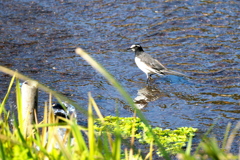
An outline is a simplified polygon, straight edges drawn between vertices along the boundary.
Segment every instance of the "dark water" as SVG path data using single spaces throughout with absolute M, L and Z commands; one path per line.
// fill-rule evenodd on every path
M 201 0 L 197 1 L 176 1 L 172 0 L 150 1 L 115 1 L 111 0 L 105 1 L 99 0 L 91 1 L 87 0 L 77 1 L 57 0 L 24 0 L 20 1 L 4 0 L 0 2 L 0 64 L 19 71 L 24 74 L 45 84 L 64 94 L 86 108 L 88 101 L 87 93 L 90 91 L 104 115 L 114 115 L 117 107 L 121 116 L 129 116 L 133 114 L 124 100 L 109 83 L 80 57 L 74 53 L 75 47 L 81 47 L 105 67 L 123 85 L 133 98 L 139 101 L 138 105 L 152 125 L 167 128 L 173 128 L 187 126 L 199 128 L 204 133 L 213 122 L 220 117 L 213 132 L 220 140 L 223 136 L 224 130 L 228 122 L 235 124 L 240 120 L 240 45 L 239 41 L 240 33 L 240 2 L 236 0 L 228 1 L 224 0 L 216 1 Z M 148 53 L 155 57 L 169 68 L 189 75 L 192 78 L 186 78 L 168 75 L 164 77 L 154 76 L 151 87 L 145 87 L 146 75 L 135 66 L 134 59 L 134 53 L 125 51 L 134 43 L 140 43 Z M 10 77 L 0 72 L 0 99 L 5 95 Z M 47 94 L 40 92 L 39 103 L 42 109 L 48 98 Z M 238 134 L 233 149 L 237 152 L 240 139 Z M 79 113 L 80 120 L 86 119 Z

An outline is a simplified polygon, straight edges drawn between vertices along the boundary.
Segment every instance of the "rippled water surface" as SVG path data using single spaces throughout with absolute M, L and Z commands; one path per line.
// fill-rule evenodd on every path
M 60 0 L 56 1 L 50 0 L 23 0 L 17 1 L 0 1 L 0 64 L 18 71 L 47 85 L 64 94 L 86 108 L 88 101 L 87 93 L 90 91 L 104 115 L 115 115 L 118 107 L 120 116 L 129 116 L 133 114 L 128 105 L 112 86 L 86 62 L 82 58 L 75 54 L 75 48 L 80 47 L 84 49 L 107 69 L 126 89 L 134 99 L 152 125 L 167 128 L 173 128 L 187 126 L 199 128 L 201 132 L 205 132 L 212 123 L 219 117 L 213 133 L 221 138 L 228 122 L 235 124 L 240 120 L 240 45 L 239 41 L 240 33 L 240 2 L 236 0 L 224 1 L 226 0 L 215 1 L 201 0 L 197 1 L 187 0 L 183 1 L 165 0 L 156 1 L 152 0 L 146 1 L 116 1 L 110 0 L 106 1 L 98 0 L 92 1 L 86 0 L 76 1 Z M 134 53 L 125 50 L 135 43 L 141 44 L 147 52 L 160 61 L 168 68 L 187 74 L 191 78 L 186 78 L 168 75 L 163 77 L 155 76 L 150 87 L 146 87 L 146 75 L 136 67 L 134 60 Z M 10 77 L 0 72 L 0 94 L 1 100 L 6 92 Z M 39 103 L 42 111 L 44 105 L 44 101 L 48 100 L 48 95 L 40 92 Z M 239 135 L 235 140 L 236 144 L 233 149 L 238 150 L 237 144 L 240 140 Z M 86 120 L 79 112 L 79 120 Z

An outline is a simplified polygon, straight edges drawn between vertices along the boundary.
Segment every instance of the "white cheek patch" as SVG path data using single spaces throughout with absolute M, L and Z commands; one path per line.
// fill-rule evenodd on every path
M 133 45 L 129 48 L 136 50 L 133 48 L 137 47 L 140 47 L 140 45 L 134 45 L 136 44 Z
M 137 45 L 133 45 L 129 48 L 133 48 L 132 49 Z

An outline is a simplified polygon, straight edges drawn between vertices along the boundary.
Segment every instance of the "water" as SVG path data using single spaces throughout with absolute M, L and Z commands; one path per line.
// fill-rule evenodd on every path
M 234 124 L 240 120 L 240 69 L 239 65 L 240 57 L 239 38 L 240 4 L 238 0 L 227 1 L 223 0 L 217 1 L 204 0 L 200 1 L 163 1 L 115 1 L 111 0 L 105 1 L 98 0 L 92 1 L 85 0 L 79 1 L 28 0 L 16 1 L 0 1 L 0 29 L 0 55 L 0 64 L 18 71 L 47 85 L 64 94 L 86 108 L 88 101 L 88 91 L 93 96 L 104 115 L 116 115 L 117 107 L 121 116 L 133 116 L 128 105 L 112 86 L 86 62 L 74 52 L 76 47 L 80 47 L 84 49 L 107 69 L 126 89 L 139 106 L 150 123 L 154 126 L 173 129 L 177 127 L 188 126 L 199 128 L 200 132 L 204 132 L 219 118 L 214 129 L 213 134 L 222 139 L 225 127 L 230 122 Z M 162 77 L 154 76 L 150 87 L 146 87 L 146 75 L 135 66 L 134 59 L 134 53 L 125 50 L 135 43 L 141 44 L 147 52 L 160 61 L 168 68 L 181 72 L 190 76 L 192 78 L 185 78 L 171 75 Z M 0 94 L 1 100 L 6 92 L 10 77 L 0 72 Z M 44 102 L 48 100 L 48 94 L 40 92 L 39 96 L 40 111 L 43 110 Z M 239 134 L 233 146 L 233 151 L 238 152 Z M 79 121 L 86 121 L 85 117 L 79 112 Z

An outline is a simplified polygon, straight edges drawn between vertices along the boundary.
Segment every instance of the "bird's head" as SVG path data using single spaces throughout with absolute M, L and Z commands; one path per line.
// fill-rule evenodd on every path
M 143 51 L 142 47 L 140 46 L 142 45 L 136 44 L 132 45 L 129 49 L 128 47 L 128 50 L 131 50 L 135 52 L 138 51 Z

